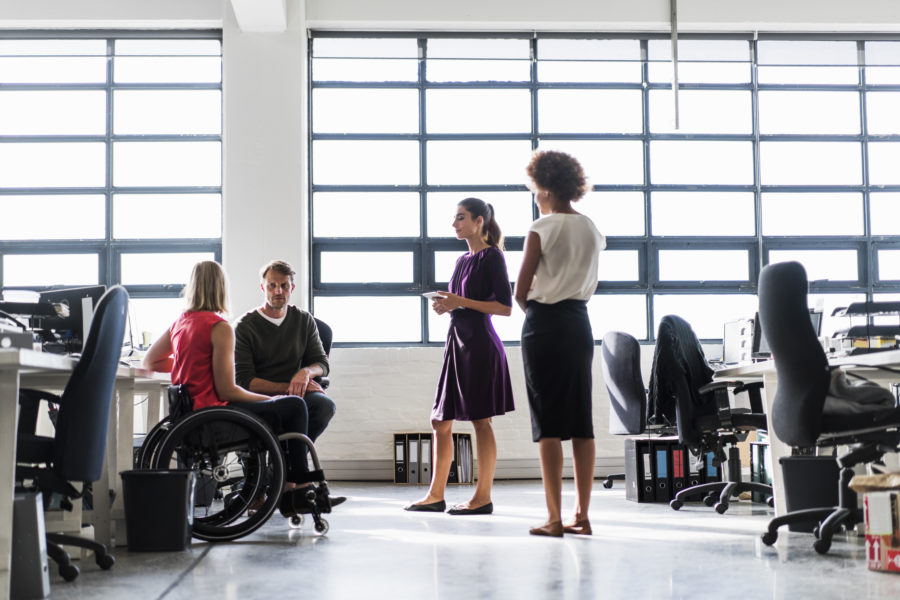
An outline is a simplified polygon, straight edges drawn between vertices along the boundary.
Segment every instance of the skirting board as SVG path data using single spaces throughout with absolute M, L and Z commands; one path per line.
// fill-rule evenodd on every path
M 394 481 L 394 467 L 392 459 L 386 460 L 321 460 L 321 465 L 328 480 L 333 481 Z M 498 459 L 495 474 L 495 479 L 540 479 L 541 475 L 539 458 L 531 459 Z M 624 473 L 624 457 L 597 457 L 595 467 L 595 478 L 602 478 L 611 473 Z M 564 461 L 563 478 L 573 478 L 573 468 L 571 458 Z M 475 461 L 475 471 L 477 477 L 477 461 Z

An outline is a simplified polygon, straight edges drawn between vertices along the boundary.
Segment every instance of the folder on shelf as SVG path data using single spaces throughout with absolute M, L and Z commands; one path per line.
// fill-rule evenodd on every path
M 432 474 L 432 437 L 428 434 L 421 434 L 419 443 L 420 447 L 421 459 L 419 465 L 419 483 L 430 483 Z
M 394 483 L 407 483 L 406 448 L 406 438 L 405 434 L 394 434 L 394 449 L 395 447 L 394 458 L 395 475 Z
M 687 473 L 687 480 L 686 487 L 692 487 L 700 484 L 704 482 L 704 478 L 703 474 L 704 468 L 704 458 L 696 454 L 692 453 L 689 449 L 685 448 L 685 456 L 688 468 Z
M 715 452 L 708 452 L 705 459 L 704 474 L 704 482 L 715 482 L 720 481 L 720 469 L 714 464 Z
M 419 481 L 419 434 L 408 434 L 407 439 L 408 437 L 408 482 L 412 484 L 417 484 Z
M 653 473 L 653 481 L 655 489 L 655 496 L 654 498 L 656 502 L 667 502 L 671 499 L 670 494 L 671 490 L 668 460 L 669 456 L 669 448 L 670 444 L 667 442 L 655 442 L 651 446 L 653 457 L 652 461 Z
M 687 450 L 685 446 L 677 444 L 672 444 L 672 489 L 671 491 L 672 497 L 680 491 L 687 487 L 687 477 L 688 469 Z

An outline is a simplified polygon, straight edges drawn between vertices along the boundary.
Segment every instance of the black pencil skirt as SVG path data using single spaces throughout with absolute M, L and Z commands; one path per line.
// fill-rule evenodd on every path
M 526 315 L 522 331 L 522 350 L 527 392 L 531 414 L 533 437 L 535 443 L 542 438 L 593 438 L 592 409 L 592 364 L 594 341 L 585 301 L 565 300 L 555 304 L 543 304 L 532 300 L 527 303 Z

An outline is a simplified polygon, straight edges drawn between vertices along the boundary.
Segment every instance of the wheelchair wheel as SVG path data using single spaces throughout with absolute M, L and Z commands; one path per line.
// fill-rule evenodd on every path
M 135 468 L 142 469 L 149 469 L 153 463 L 153 456 L 162 441 L 171 429 L 173 425 L 171 417 L 165 417 L 148 432 L 140 448 L 137 463 Z
M 153 469 L 184 468 L 194 470 L 199 481 L 210 483 L 216 488 L 208 502 L 194 508 L 192 536 L 209 541 L 226 541 L 238 539 L 252 533 L 267 521 L 278 505 L 285 480 L 285 470 L 281 447 L 276 437 L 261 419 L 241 409 L 232 407 L 211 407 L 193 412 L 181 419 L 161 441 L 152 461 Z

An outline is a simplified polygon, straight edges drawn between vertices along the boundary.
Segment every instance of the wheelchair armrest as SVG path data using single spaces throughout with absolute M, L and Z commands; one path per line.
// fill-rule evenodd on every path
M 330 379 L 326 376 L 319 376 L 312 379 L 317 382 L 323 389 L 327 389 L 330 384 Z

